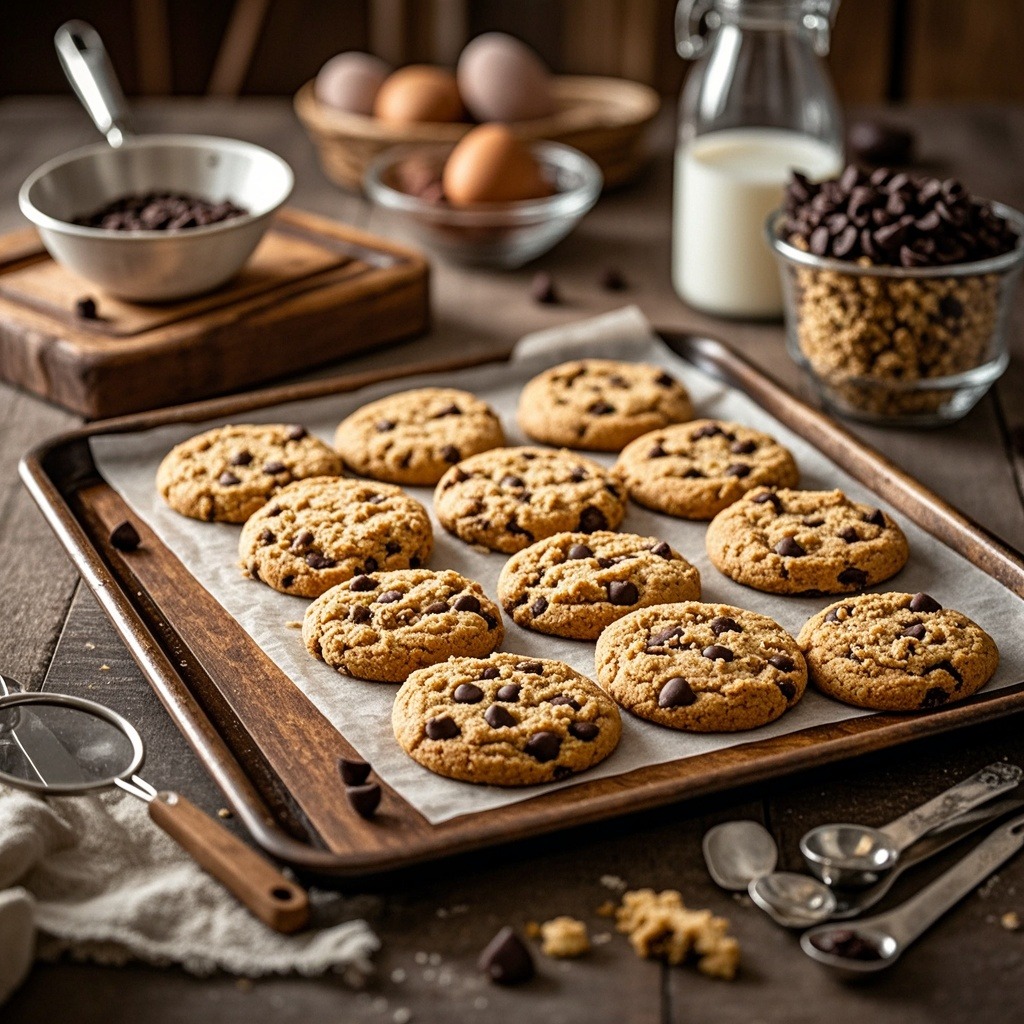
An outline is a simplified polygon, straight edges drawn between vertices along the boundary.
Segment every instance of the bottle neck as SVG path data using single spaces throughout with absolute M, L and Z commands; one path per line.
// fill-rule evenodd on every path
M 840 0 L 679 0 L 676 10 L 676 29 L 677 51 L 686 59 L 696 59 L 712 44 L 718 29 L 728 26 L 744 32 L 806 35 L 818 56 L 825 56 L 829 51 L 831 28 Z

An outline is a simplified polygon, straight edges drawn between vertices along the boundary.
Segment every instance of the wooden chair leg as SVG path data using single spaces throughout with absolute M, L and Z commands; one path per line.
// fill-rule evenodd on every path
M 269 8 L 270 0 L 236 0 L 229 22 L 216 57 L 207 88 L 207 95 L 236 97 L 240 94 L 250 67 Z

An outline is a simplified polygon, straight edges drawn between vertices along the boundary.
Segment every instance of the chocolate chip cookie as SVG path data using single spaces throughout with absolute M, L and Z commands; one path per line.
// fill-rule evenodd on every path
M 484 594 L 481 585 L 451 570 L 409 569 L 360 575 L 327 591 L 307 608 L 303 625 L 303 639 L 310 654 L 344 673 L 358 678 L 387 682 L 401 682 L 412 672 L 455 656 L 486 657 L 502 643 L 504 632 L 498 607 Z
M 390 570 L 421 567 L 431 553 L 434 538 L 425 508 L 394 485 L 334 478 L 321 477 L 292 483 L 251 516 L 242 529 L 239 546 L 240 563 L 248 575 L 284 593 L 314 598 L 355 576 Z
M 643 718 L 675 729 L 698 732 L 729 732 L 756 728 L 774 720 L 799 701 L 806 687 L 807 667 L 797 643 L 774 619 L 732 606 L 690 602 L 639 609 L 614 623 L 601 634 L 596 647 L 597 680 L 622 707 Z
M 989 680 L 998 666 L 999 656 L 995 642 L 981 627 L 959 612 L 944 608 L 928 594 L 889 593 L 863 595 L 838 601 L 809 619 L 797 637 L 808 661 L 812 682 L 827 695 L 858 707 L 896 711 L 934 708 L 971 696 Z
M 615 465 L 615 471 L 626 484 L 632 498 L 643 505 L 676 517 L 697 520 L 710 519 L 750 490 L 758 486 L 793 487 L 798 483 L 798 470 L 790 452 L 769 435 L 731 422 L 701 419 L 648 433 L 627 445 Z
M 281 488 L 295 480 L 321 476 L 338 476 L 342 471 L 341 459 L 331 448 L 297 424 L 268 424 L 264 425 L 228 425 L 209 430 L 175 446 L 162 461 L 157 471 L 156 484 L 160 495 L 171 508 L 183 515 L 200 520 L 242 523 Z
M 578 639 L 595 639 L 607 625 L 638 608 L 659 604 L 700 599 L 700 572 L 663 540 L 629 534 L 600 531 L 591 534 L 561 533 L 537 542 L 512 556 L 503 567 L 498 583 L 498 594 L 503 607 L 518 625 L 543 633 Z
M 511 653 L 497 653 L 487 659 L 457 658 L 412 673 L 397 693 L 392 718 L 395 735 L 401 747 L 417 762 L 437 774 L 464 781 L 505 786 L 519 786 L 560 780 L 591 767 L 611 754 L 620 739 L 621 723 L 617 707 L 599 687 L 560 661 L 531 659 Z
M 346 464 L 359 474 L 376 479 L 413 485 L 434 485 L 452 465 L 471 455 L 504 445 L 505 441 L 499 417 L 487 403 L 465 391 L 448 388 L 420 388 L 391 395 L 362 407 L 344 420 L 337 429 L 334 443 Z
M 821 491 L 759 489 L 749 493 L 715 516 L 706 533 L 706 551 L 716 568 L 738 582 L 766 592 L 781 594 L 817 593 L 834 594 L 856 591 L 890 578 L 902 569 L 910 555 L 906 538 L 896 522 L 878 508 L 852 501 L 841 490 Z
M 619 451 L 626 443 L 651 430 L 692 419 L 693 409 L 688 392 L 683 384 L 658 366 L 599 359 L 586 359 L 565 363 L 547 370 L 530 380 L 521 392 L 517 416 L 520 426 L 531 439 L 548 444 L 599 451 Z
M 588 533 L 616 528 L 625 514 L 626 489 L 604 467 L 573 452 L 529 447 L 498 448 L 472 457 L 449 469 L 437 485 L 434 498 L 436 512 L 443 526 L 464 541 L 498 551 L 511 553 L 556 533 L 573 531 Z

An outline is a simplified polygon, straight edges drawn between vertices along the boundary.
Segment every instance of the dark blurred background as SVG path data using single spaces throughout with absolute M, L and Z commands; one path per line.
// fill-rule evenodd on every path
M 103 36 L 127 92 L 136 95 L 290 95 L 332 55 L 346 49 L 369 49 L 395 64 L 421 60 L 452 64 L 467 39 L 490 28 L 508 31 L 531 44 L 557 72 L 618 75 L 650 83 L 667 95 L 677 92 L 686 66 L 674 53 L 673 33 L 674 0 L 75 0 L 3 0 L 5 29 L 0 38 L 0 95 L 69 93 L 52 48 L 52 33 L 64 21 L 75 16 L 91 22 Z M 843 102 L 986 100 L 1024 102 L 1024 0 L 844 0 L 839 10 L 830 64 Z

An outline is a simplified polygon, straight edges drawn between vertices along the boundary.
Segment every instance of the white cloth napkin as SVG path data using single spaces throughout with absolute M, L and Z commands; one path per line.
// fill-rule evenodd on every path
M 358 902 L 327 893 L 313 893 L 314 923 L 324 925 L 292 936 L 281 935 L 264 926 L 150 821 L 143 802 L 122 794 L 45 800 L 0 786 L 0 1005 L 26 977 L 34 957 L 50 960 L 66 952 L 78 959 L 116 965 L 135 959 L 156 965 L 178 964 L 191 973 L 202 975 L 219 970 L 247 976 L 293 973 L 312 975 L 335 971 L 357 986 L 372 969 L 370 957 L 380 943 L 364 920 L 348 920 Z

